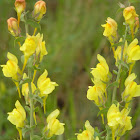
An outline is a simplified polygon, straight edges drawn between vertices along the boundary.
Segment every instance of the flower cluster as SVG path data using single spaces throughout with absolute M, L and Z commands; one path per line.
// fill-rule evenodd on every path
M 33 81 L 35 80 L 36 73 L 39 68 L 39 65 L 42 61 L 44 56 L 48 54 L 47 50 L 46 49 L 45 42 L 43 39 L 43 34 L 37 33 L 36 35 L 37 29 L 35 27 L 33 35 L 31 35 L 26 31 L 25 37 L 21 36 L 21 31 L 19 25 L 21 16 L 21 14 L 24 19 L 23 22 L 25 22 L 25 26 L 29 26 L 28 25 L 26 21 L 27 20 L 26 13 L 24 13 L 26 5 L 25 0 L 16 0 L 15 3 L 15 9 L 17 13 L 17 16 L 18 20 L 12 17 L 7 20 L 8 25 L 8 29 L 13 36 L 17 39 L 21 37 L 22 37 L 26 38 L 25 39 L 22 45 L 21 42 L 17 42 L 19 45 L 19 50 L 23 52 L 23 56 L 24 60 L 22 70 L 18 65 L 18 60 L 16 56 L 8 52 L 7 56 L 8 60 L 6 64 L 5 65 L 1 65 L 3 73 L 5 77 L 10 77 L 16 85 L 19 93 L 19 97 L 21 98 L 20 89 L 22 92 L 22 94 L 25 100 L 27 105 L 31 109 L 27 110 L 30 112 L 30 124 L 27 126 L 30 126 L 30 131 L 32 131 L 34 123 L 37 125 L 35 111 L 35 106 L 37 102 L 43 104 L 44 108 L 44 114 L 46 111 L 46 100 L 49 94 L 51 94 L 58 85 L 56 82 L 52 82 L 50 78 L 48 77 L 48 73 L 46 69 L 44 70 L 43 74 L 40 75 L 37 81 Z M 16 101 L 15 106 L 17 107 L 12 112 L 8 113 L 8 119 L 12 124 L 16 126 L 17 130 L 19 131 L 20 139 L 21 140 L 22 140 L 22 129 L 27 127 L 25 122 L 26 118 L 26 113 L 24 109 L 19 102 L 20 101 Z M 45 129 L 47 132 L 46 136 L 42 136 L 45 137 L 49 138 L 53 136 L 54 135 L 59 135 L 63 134 L 64 130 L 64 124 L 60 123 L 58 119 L 56 119 L 57 117 L 60 113 L 58 109 L 53 112 L 47 117 L 47 127 L 46 125 Z M 46 3 L 41 0 L 37 2 L 36 1 L 33 12 L 33 17 L 32 21 L 37 23 L 38 25 L 39 23 L 35 21 L 40 21 L 43 17 L 43 16 L 46 12 Z M 32 140 L 33 136 L 33 132 L 30 133 L 30 137 Z M 28 68 L 28 74 L 25 70 L 25 68 Z M 23 86 L 18 86 L 21 85 Z
M 92 74 L 94 78 L 93 82 L 94 84 L 94 86 L 89 86 L 89 88 L 87 92 L 87 97 L 89 100 L 93 100 L 98 107 L 99 105 L 100 109 L 103 105 L 104 106 L 105 103 L 107 98 L 106 89 L 106 84 L 109 80 L 109 69 L 108 64 L 107 64 L 105 59 L 100 55 L 98 53 L 97 58 L 98 59 L 100 63 L 99 62 L 96 66 L 96 68 L 92 68 L 91 74 Z
M 112 132 L 112 140 L 115 140 L 116 136 L 118 140 L 119 140 L 121 136 L 123 136 L 127 130 L 131 130 L 132 128 L 131 119 L 128 115 L 130 111 L 129 106 L 130 102 L 134 96 L 135 97 L 140 96 L 140 85 L 137 85 L 137 83 L 133 81 L 136 79 L 136 75 L 133 73 L 131 74 L 132 69 L 135 63 L 135 61 L 140 60 L 140 47 L 138 44 L 138 39 L 134 37 L 137 32 L 139 27 L 139 21 L 138 14 L 136 14 L 135 8 L 132 6 L 129 7 L 126 7 L 123 12 L 123 15 L 125 19 L 125 23 L 126 29 L 125 34 L 122 39 L 121 37 L 119 43 L 120 44 L 116 49 L 114 48 L 116 47 L 112 46 L 113 48 L 114 57 L 116 61 L 116 65 L 118 68 L 117 77 L 115 82 L 119 84 L 121 77 L 120 77 L 122 70 L 122 65 L 126 66 L 129 69 L 128 76 L 125 80 L 124 84 L 125 88 L 122 94 L 122 103 L 123 101 L 125 105 L 120 113 L 119 108 L 119 102 L 116 107 L 116 105 L 112 103 L 112 104 L 107 113 L 107 117 L 108 125 L 111 128 Z M 108 24 L 102 26 L 106 28 L 103 34 L 104 36 L 108 37 L 109 41 L 110 41 L 111 45 L 115 43 L 118 40 L 112 41 L 112 36 L 118 34 L 116 33 L 117 29 L 117 25 L 115 21 L 113 20 L 112 24 L 109 22 L 110 18 L 108 18 L 107 23 Z M 118 86 L 115 86 L 113 92 L 112 98 L 113 100 L 111 101 L 114 101 L 116 94 Z M 127 33 L 131 33 L 132 39 L 129 43 L 129 46 L 126 38 L 127 37 Z
M 129 112 L 130 111 L 124 108 L 120 113 L 119 108 L 119 103 L 117 106 L 114 104 L 112 104 L 108 111 L 107 116 L 108 124 L 109 126 L 112 130 L 112 136 L 113 138 L 118 137 L 122 137 L 120 136 L 124 135 L 127 130 L 131 130 L 132 128 L 131 119 L 132 118 L 128 116 Z

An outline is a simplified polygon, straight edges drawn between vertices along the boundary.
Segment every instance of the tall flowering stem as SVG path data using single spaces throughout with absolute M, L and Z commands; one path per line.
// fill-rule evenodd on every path
M 119 64 L 118 71 L 117 75 L 116 82 L 119 83 L 120 76 L 122 67 L 122 63 L 121 63 L 123 60 L 123 55 L 125 43 L 126 39 L 127 31 L 127 24 L 126 26 L 125 33 L 123 41 L 123 45 L 121 47 L 121 60 L 120 58 L 121 62 Z M 116 98 L 117 88 L 119 88 L 115 86 L 113 90 L 112 101 L 113 102 Z
M 3 69 L 2 70 L 5 77 L 13 78 L 12 79 L 16 86 L 19 93 L 19 97 L 22 98 L 24 97 L 26 104 L 26 109 L 28 110 L 29 120 L 29 124 L 26 120 L 26 113 L 24 109 L 18 100 L 15 104 L 16 108 L 13 109 L 13 111 L 8 113 L 8 115 L 9 115 L 7 119 L 14 125 L 15 125 L 19 133 L 20 140 L 22 140 L 22 136 L 25 136 L 25 132 L 29 132 L 26 134 L 29 134 L 30 140 L 34 140 L 34 124 L 35 124 L 37 128 L 36 112 L 38 111 L 38 106 L 36 107 L 37 102 L 42 104 L 44 109 L 44 114 L 46 111 L 46 101 L 48 96 L 52 93 L 56 86 L 58 86 L 57 83 L 51 81 L 51 80 L 48 76 L 48 74 L 47 69 L 38 79 L 36 83 L 36 81 L 34 82 L 37 70 L 38 70 L 39 65 L 43 59 L 44 56 L 48 53 L 46 49 L 45 41 L 43 39 L 43 34 L 37 33 L 37 35 L 35 35 L 37 31 L 38 31 L 36 27 L 34 33 L 35 34 L 31 35 L 28 29 L 28 16 L 24 13 L 26 4 L 24 0 L 16 0 L 15 3 L 15 8 L 17 13 L 18 19 L 14 18 L 10 18 L 7 20 L 9 33 L 10 32 L 15 38 L 15 40 L 19 40 L 17 42 L 19 46 L 19 50 L 23 52 L 24 60 L 21 70 L 19 66 L 17 57 L 13 54 L 9 53 L 7 55 L 8 60 L 6 64 L 4 65 L 0 65 Z M 48 116 L 47 123 L 48 124 L 50 125 L 45 126 L 41 132 L 40 136 L 36 135 L 40 139 L 47 139 L 53 137 L 53 135 L 59 135 L 63 134 L 64 130 L 64 124 L 59 122 L 59 120 L 55 118 L 59 115 L 60 111 L 58 109 Z M 32 19 L 29 19 L 30 20 L 30 24 L 33 25 L 33 23 L 39 24 L 40 20 L 44 17 L 43 16 L 46 12 L 46 4 L 43 0 L 39 0 L 35 5 Z M 19 42 L 21 35 L 21 31 L 19 25 L 20 21 L 25 23 L 25 34 L 23 38 L 25 37 L 24 43 Z M 28 73 L 26 74 L 24 69 L 28 69 Z M 20 20 L 21 14 L 22 16 L 22 20 Z M 44 130 L 44 134 L 41 134 Z M 22 97 L 21 95 L 20 93 L 22 93 Z
M 34 107 L 33 100 L 33 95 L 32 91 L 31 82 L 27 83 L 29 84 L 29 89 L 30 103 L 30 128 L 32 128 L 34 124 L 34 116 L 33 118 L 34 114 L 34 112 L 33 108 L 34 110 L 33 105 Z M 34 139 L 33 138 L 33 129 L 31 129 L 30 136 L 30 140 Z M 29 67 L 28 71 L 29 73 L 29 77 L 31 80 L 31 71 Z

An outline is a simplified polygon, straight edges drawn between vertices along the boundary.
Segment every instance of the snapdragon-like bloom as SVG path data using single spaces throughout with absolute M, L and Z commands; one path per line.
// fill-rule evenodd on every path
M 111 44 L 115 42 L 117 39 L 117 24 L 115 20 L 109 17 L 108 17 L 106 22 L 108 23 L 102 25 L 102 27 L 106 28 L 105 29 L 103 35 L 107 37 L 109 40 Z
M 22 95 L 25 97 L 26 101 L 29 101 L 29 85 L 30 84 L 26 83 L 22 85 Z M 36 89 L 36 87 L 32 81 L 31 84 L 32 92 L 33 94 Z M 23 75 L 23 80 L 26 78 L 28 78 L 25 72 Z
M 44 1 L 40 0 L 36 2 L 34 6 L 33 17 L 36 19 L 34 20 L 40 21 L 45 13 L 46 13 L 46 3 Z
M 77 134 L 77 140 L 98 140 L 100 139 L 97 137 L 94 139 L 94 129 L 90 124 L 88 120 L 85 122 L 85 126 L 86 130 L 85 130 L 81 133 Z
M 89 86 L 89 88 L 87 92 L 87 97 L 89 100 L 93 100 L 97 106 L 103 106 L 105 103 L 106 99 L 104 91 L 99 87 L 95 85 L 96 86 L 91 87 L 93 86 Z
M 134 39 L 129 45 L 127 48 L 127 53 L 126 51 L 127 57 L 127 61 L 126 59 L 127 63 L 133 63 L 138 60 L 140 60 L 140 46 L 138 44 L 138 39 Z
M 114 58 L 116 59 L 116 63 L 115 63 L 118 67 L 118 61 L 121 60 L 121 55 L 122 47 L 120 46 L 118 46 L 114 53 Z M 124 61 L 126 57 L 127 45 L 127 41 L 126 41 L 124 46 L 123 53 L 123 59 Z M 119 42 L 122 42 L 122 38 L 121 38 Z
M 131 130 L 132 128 L 131 119 L 132 118 L 128 116 L 129 112 L 129 110 L 125 109 L 123 109 L 120 113 L 119 107 L 119 103 L 117 106 L 114 104 L 112 104 L 108 111 L 107 116 L 108 124 L 112 131 L 112 140 L 114 140 L 116 136 L 119 137 L 123 135 L 124 135 L 127 130 Z
M 43 98 L 44 114 L 46 111 L 45 112 L 46 109 L 45 108 L 46 100 L 48 96 L 48 94 L 49 94 L 54 90 L 56 86 L 57 86 L 59 85 L 55 82 L 53 82 L 49 79 L 51 78 L 47 78 L 48 74 L 47 70 L 45 70 L 43 74 L 38 78 L 37 84 L 39 91 L 40 91 L 39 96 Z
M 91 74 L 93 75 L 94 79 L 94 84 L 97 86 L 102 87 L 103 92 L 104 91 L 106 87 L 106 84 L 103 82 L 108 82 L 109 78 L 108 74 L 109 76 L 109 68 L 107 63 L 105 59 L 105 58 L 98 54 L 97 57 L 97 58 L 100 63 L 99 62 L 96 66 L 96 68 L 92 68 Z
M 132 30 L 133 30 L 134 27 L 136 22 L 137 22 L 137 19 L 138 15 L 135 10 L 135 7 L 133 6 L 128 6 L 130 7 L 126 7 L 123 12 L 123 15 L 127 24 L 129 25 Z
M 51 94 L 50 93 L 56 88 L 54 87 L 59 85 L 55 82 L 53 82 L 49 79 L 51 78 L 47 78 L 48 74 L 47 70 L 45 70 L 43 74 L 38 78 L 37 85 L 40 91 L 40 95 L 39 93 L 40 97 L 47 96 L 49 95 L 47 94 Z
M 59 123 L 61 122 L 57 119 L 56 119 L 60 113 L 61 112 L 57 109 L 54 111 L 48 116 L 46 122 L 47 120 L 47 125 L 44 130 L 44 132 L 48 131 L 47 137 L 50 138 L 54 135 L 60 135 L 64 133 L 64 123 Z
M 136 75 L 133 73 L 129 75 L 125 81 L 125 89 L 122 95 L 122 99 L 126 102 L 127 102 L 127 103 L 131 101 L 133 97 L 135 97 L 140 96 L 140 85 L 137 85 L 137 83 L 133 81 L 136 79 Z
M 18 22 L 17 19 L 16 19 L 12 17 L 7 20 L 8 28 L 9 32 L 14 36 L 19 36 L 20 32 L 20 30 L 18 26 Z
M 19 131 L 20 139 L 21 140 L 22 140 L 22 130 L 20 130 L 24 127 L 24 123 L 26 118 L 26 113 L 24 109 L 18 100 L 17 100 L 15 104 L 15 107 L 17 108 L 13 109 L 13 111 L 8 113 L 8 115 L 9 115 L 7 119 L 14 125 L 15 125 L 18 131 Z
M 26 113 L 24 109 L 21 105 L 19 101 L 17 100 L 15 104 L 15 107 L 17 108 L 13 109 L 13 111 L 8 113 L 8 115 L 9 115 L 7 119 L 14 125 L 16 125 L 17 128 L 21 128 L 24 127 L 24 122 L 26 118 Z
M 42 60 L 43 56 L 48 54 L 47 49 L 46 51 L 45 41 L 43 41 L 43 33 L 42 36 L 39 32 L 34 38 L 35 38 L 37 46 L 36 49 L 36 56 L 38 60 L 39 58 L 39 62 Z
M 7 57 L 9 59 L 6 64 L 7 65 L 1 65 L 1 66 L 3 69 L 2 70 L 5 77 L 10 77 L 15 80 L 18 80 L 18 75 L 17 75 L 19 71 L 20 74 L 20 70 L 18 66 L 18 60 L 16 56 L 8 52 Z
M 29 57 L 34 54 L 37 46 L 36 41 L 34 37 L 34 36 L 27 35 L 27 37 L 24 43 L 20 48 L 21 51 L 23 51 L 25 59 L 27 59 L 27 61 Z
M 16 56 L 8 52 L 7 57 L 9 59 L 6 64 L 7 65 L 1 65 L 1 66 L 3 69 L 2 70 L 5 77 L 11 77 L 14 81 L 14 82 L 16 85 L 19 95 L 20 99 L 21 97 L 20 91 L 19 84 L 16 80 L 19 80 L 21 74 L 21 70 L 19 68 L 18 64 L 18 60 Z

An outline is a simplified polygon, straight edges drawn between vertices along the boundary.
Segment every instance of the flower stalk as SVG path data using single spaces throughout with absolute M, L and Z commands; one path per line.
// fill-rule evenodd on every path
M 127 24 L 126 26 L 125 33 L 123 42 L 124 42 L 122 46 L 120 47 L 122 47 L 121 50 L 121 60 L 120 58 L 121 62 L 123 61 L 123 53 L 126 39 L 127 31 Z M 122 67 L 122 64 L 123 63 L 119 63 L 119 66 L 117 75 L 116 82 L 119 83 L 120 76 Z M 114 101 L 116 97 L 117 89 L 119 87 L 115 86 L 113 90 L 112 102 L 113 104 L 113 100 Z

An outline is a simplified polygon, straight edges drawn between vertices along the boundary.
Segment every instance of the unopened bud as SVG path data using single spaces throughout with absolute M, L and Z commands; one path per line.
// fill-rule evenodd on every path
M 36 19 L 34 20 L 40 21 L 45 13 L 46 13 L 46 3 L 44 1 L 40 0 L 41 1 L 36 2 L 34 6 L 33 17 Z
M 17 12 L 17 14 L 21 15 L 20 14 L 25 10 L 26 5 L 25 0 L 16 0 L 15 3 L 15 8 Z
M 20 32 L 20 30 L 18 26 L 18 22 L 17 19 L 16 19 L 12 17 L 7 20 L 8 28 L 8 29 L 13 36 L 19 36 Z
M 135 19 L 135 28 L 134 26 L 135 30 L 135 32 L 136 34 L 138 30 L 140 25 L 139 24 L 139 18 L 137 16 Z

